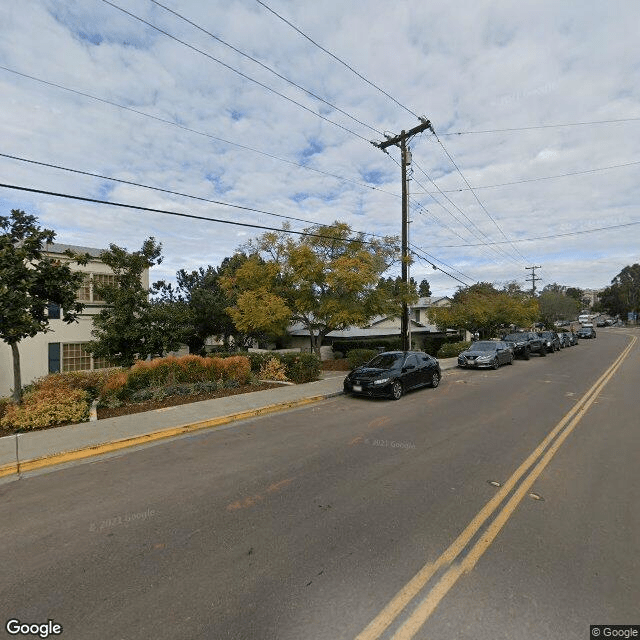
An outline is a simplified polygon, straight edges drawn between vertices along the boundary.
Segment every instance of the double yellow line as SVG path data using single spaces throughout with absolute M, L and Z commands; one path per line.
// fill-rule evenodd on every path
M 518 468 L 496 494 L 481 510 L 458 537 L 435 562 L 426 564 L 394 597 L 354 640 L 377 640 L 423 589 L 437 571 L 446 570 L 423 598 L 390 640 L 409 640 L 413 638 L 441 601 L 462 575 L 472 570 L 480 558 L 489 547 L 524 497 L 566 439 L 572 432 L 632 349 L 638 338 L 633 337 L 622 353 Z M 450 566 L 461 554 L 475 535 L 496 511 L 515 487 L 514 493 L 458 565 Z

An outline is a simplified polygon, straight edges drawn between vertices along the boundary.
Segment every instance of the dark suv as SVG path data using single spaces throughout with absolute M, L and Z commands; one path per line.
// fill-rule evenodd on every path
M 530 353 L 538 353 L 542 356 L 546 356 L 546 349 L 542 339 L 536 332 L 519 332 L 506 335 L 503 339 L 513 348 L 514 356 L 519 356 L 526 360 L 530 358 Z
M 537 333 L 544 342 L 546 350 L 552 353 L 560 350 L 561 346 L 560 339 L 558 335 L 555 331 L 543 331 Z

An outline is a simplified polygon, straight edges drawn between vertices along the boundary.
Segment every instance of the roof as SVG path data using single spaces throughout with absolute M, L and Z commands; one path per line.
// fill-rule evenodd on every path
M 44 251 L 49 253 L 60 254 L 64 254 L 65 251 L 69 250 L 75 253 L 87 253 L 92 257 L 99 258 L 104 250 L 102 249 L 66 244 L 56 243 L 45 244 Z
M 452 299 L 448 296 L 440 296 L 436 297 L 432 296 L 430 297 L 423 297 L 419 298 L 417 302 L 411 306 L 411 308 L 426 307 L 436 306 L 440 302 L 444 300 L 451 302 Z

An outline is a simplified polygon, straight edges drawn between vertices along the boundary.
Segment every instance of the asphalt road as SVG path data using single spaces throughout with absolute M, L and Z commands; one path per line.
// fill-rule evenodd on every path
M 412 392 L 398 402 L 338 397 L 314 406 L 251 421 L 0 485 L 0 618 L 39 624 L 51 619 L 63 626 L 62 638 L 95 639 L 371 640 L 446 639 L 587 639 L 590 624 L 640 624 L 640 425 L 636 400 L 640 384 L 640 344 L 634 345 L 602 387 L 593 387 L 631 342 L 630 332 L 598 330 L 598 339 L 495 371 L 447 371 L 439 388 Z M 556 426 L 545 447 L 538 447 Z

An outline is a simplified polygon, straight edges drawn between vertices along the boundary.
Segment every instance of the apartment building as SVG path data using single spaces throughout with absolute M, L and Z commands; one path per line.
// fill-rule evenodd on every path
M 100 260 L 101 249 L 61 244 L 49 244 L 43 253 L 47 256 L 56 258 L 62 261 L 70 261 L 63 253 L 69 249 L 76 253 L 89 254 L 90 259 L 86 265 L 71 264 L 72 268 L 85 274 L 84 280 L 78 291 L 77 299 L 85 305 L 83 312 L 79 316 L 77 322 L 67 324 L 63 322 L 60 308 L 56 305 L 49 305 L 49 331 L 21 341 L 18 346 L 20 352 L 22 384 L 27 384 L 35 379 L 54 372 L 87 370 L 103 368 L 109 366 L 105 359 L 95 358 L 83 348 L 92 338 L 93 318 L 104 306 L 104 302 L 99 298 L 96 285 L 113 283 L 115 278 L 110 268 Z M 10 396 L 13 385 L 13 369 L 11 347 L 4 342 L 0 342 L 0 397 Z M 147 269 L 143 275 L 143 286 L 149 287 L 149 273 Z

